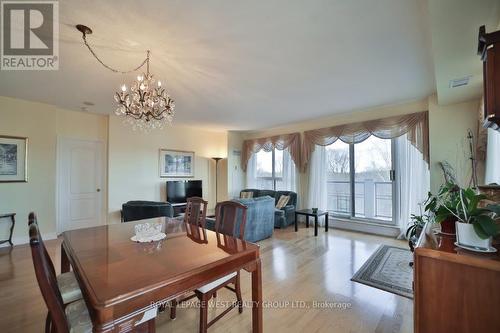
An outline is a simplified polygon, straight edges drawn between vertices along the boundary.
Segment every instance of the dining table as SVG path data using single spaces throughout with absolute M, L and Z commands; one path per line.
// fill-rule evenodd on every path
M 72 269 L 81 289 L 93 326 L 93 332 L 154 332 L 158 306 L 183 295 L 233 272 L 244 270 L 251 273 L 252 299 L 252 332 L 263 332 L 262 295 L 262 277 L 259 245 L 184 223 L 178 219 L 166 218 L 152 219 L 66 231 L 62 233 L 61 258 L 61 271 L 66 272 Z M 162 230 L 167 236 L 162 240 L 145 243 L 134 242 L 130 239 L 135 233 L 135 224 L 145 223 L 162 224 Z

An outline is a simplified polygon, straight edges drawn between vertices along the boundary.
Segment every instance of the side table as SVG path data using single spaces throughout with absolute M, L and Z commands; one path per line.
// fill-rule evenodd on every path
M 315 212 L 314 213 L 312 209 L 305 209 L 301 210 L 296 210 L 295 213 L 295 232 L 299 231 L 298 230 L 298 215 L 302 215 L 306 216 L 306 226 L 308 229 L 309 225 L 309 217 L 314 217 L 314 218 L 315 226 L 314 224 L 315 232 L 315 236 L 319 235 L 318 234 L 318 217 L 325 215 L 325 232 L 328 232 L 328 212 L 319 210 Z
M 12 213 L 8 214 L 1 214 L 0 216 L 0 220 L 10 218 L 11 223 L 9 239 L 5 240 L 0 240 L 0 244 L 7 242 L 11 245 L 9 246 L 13 246 L 12 240 L 13 232 L 15 224 L 15 213 Z

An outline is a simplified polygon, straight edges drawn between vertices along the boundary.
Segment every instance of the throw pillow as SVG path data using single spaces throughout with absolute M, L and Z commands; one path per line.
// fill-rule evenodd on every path
M 276 206 L 277 209 L 281 209 L 286 206 L 289 200 L 290 200 L 290 196 L 282 195 L 281 195 Z
M 247 199 L 253 198 L 253 192 L 247 191 L 243 191 L 245 192 L 241 192 L 240 197 L 240 198 Z

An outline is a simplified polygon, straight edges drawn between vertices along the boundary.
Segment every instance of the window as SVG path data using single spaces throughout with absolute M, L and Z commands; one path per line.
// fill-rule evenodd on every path
M 394 186 L 394 169 L 393 165 L 394 145 L 391 139 L 381 139 L 371 136 L 363 142 L 355 144 L 347 144 L 339 140 L 326 148 L 327 178 L 327 209 L 335 215 L 352 218 L 378 221 L 384 223 L 393 223 L 393 218 L 395 205 Z
M 296 185 L 295 187 L 296 174 L 295 165 L 291 158 L 291 157 L 287 150 L 280 150 L 274 149 L 269 152 L 262 150 L 252 155 L 248 163 L 247 172 L 247 186 L 251 188 L 295 191 Z

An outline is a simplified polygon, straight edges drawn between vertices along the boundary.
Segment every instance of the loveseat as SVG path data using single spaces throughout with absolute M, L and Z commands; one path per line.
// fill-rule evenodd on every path
M 279 200 L 282 195 L 291 196 L 286 206 L 280 209 L 274 208 L 274 226 L 277 228 L 284 228 L 289 225 L 294 224 L 295 220 L 295 212 L 297 204 L 297 193 L 290 191 L 258 190 L 260 189 L 245 189 L 240 192 L 240 198 L 243 192 L 252 192 L 252 197 L 255 198 L 266 196 L 269 196 L 275 200 L 275 207 Z

